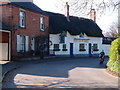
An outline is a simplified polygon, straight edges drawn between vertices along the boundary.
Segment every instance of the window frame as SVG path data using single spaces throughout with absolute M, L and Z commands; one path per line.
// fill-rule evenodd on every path
M 55 48 L 52 50 L 56 51 L 60 51 L 59 47 L 59 44 L 55 44 L 54 45 L 53 47 Z M 57 49 L 55 45 L 58 45 L 58 46 Z
M 16 49 L 17 47 L 17 52 L 24 52 L 25 50 L 25 36 L 19 35 L 17 35 L 17 44 Z M 18 39 L 18 37 L 19 37 L 19 38 Z
M 19 23 L 21 24 L 19 24 L 21 28 L 25 28 L 25 18 L 26 20 L 25 15 L 25 11 L 24 10 L 20 10 L 20 17 L 19 15 L 20 19 Z M 22 22 L 22 20 L 23 20 L 23 21 Z
M 45 29 L 45 19 L 42 15 L 40 18 L 40 31 L 43 31 L 44 33 Z
M 86 51 L 85 46 L 85 44 L 84 43 L 80 43 L 79 46 L 79 51 Z M 83 45 L 83 48 L 81 48 L 81 45 Z
M 25 51 L 28 52 L 29 50 L 29 36 L 25 36 Z
M 94 52 L 95 51 L 99 51 L 98 47 L 98 45 L 99 44 L 93 44 L 92 48 Z M 96 47 L 95 45 L 96 45 L 97 45 Z
M 65 43 L 65 37 L 67 37 L 67 33 L 68 32 L 65 31 L 61 32 L 59 36 L 60 42 L 61 43 Z
M 63 48 L 62 51 L 67 51 L 67 47 L 66 49 L 67 45 L 65 44 L 63 44 Z
M 34 51 L 35 51 L 35 39 L 36 38 L 32 37 L 31 42 L 31 50 Z

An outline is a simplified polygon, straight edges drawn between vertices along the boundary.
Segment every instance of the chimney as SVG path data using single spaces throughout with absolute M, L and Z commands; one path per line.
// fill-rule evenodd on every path
M 7 4 L 11 2 L 33 2 L 35 0 L 0 0 L 0 4 Z
M 90 19 L 94 21 L 95 23 L 96 21 L 96 13 L 95 9 L 91 9 L 90 14 Z
M 1 4 L 7 4 L 11 2 L 8 0 L 1 0 L 0 3 Z
M 67 18 L 68 20 L 69 18 L 69 7 L 68 2 L 66 2 L 65 9 L 65 15 Z
M 34 0 L 30 0 L 30 2 L 34 2 Z

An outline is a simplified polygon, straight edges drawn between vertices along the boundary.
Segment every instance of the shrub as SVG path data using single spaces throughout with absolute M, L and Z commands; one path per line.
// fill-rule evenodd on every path
M 107 64 L 108 69 L 112 71 L 118 73 L 116 74 L 120 74 L 120 38 L 119 38 L 115 40 L 114 40 L 111 45 L 110 47 L 109 56 L 109 60 Z

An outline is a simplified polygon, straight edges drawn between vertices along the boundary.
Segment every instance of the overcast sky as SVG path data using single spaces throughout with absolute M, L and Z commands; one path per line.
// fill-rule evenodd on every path
M 60 8 L 64 6 L 62 4 L 64 3 L 60 1 L 62 0 L 33 0 L 36 5 L 40 7 L 40 8 L 44 10 L 53 12 L 60 13 L 64 14 L 64 10 L 60 10 L 62 9 Z M 106 12 L 106 15 L 102 15 L 102 16 L 98 18 L 99 17 L 95 17 L 97 18 L 96 22 L 103 31 L 104 32 L 108 31 L 109 30 L 109 26 L 114 22 L 117 21 L 118 12 L 117 11 L 115 12 Z M 71 15 L 75 15 L 73 14 L 71 13 Z M 66 0 L 63 1 L 65 2 Z M 81 17 L 83 17 L 82 15 Z

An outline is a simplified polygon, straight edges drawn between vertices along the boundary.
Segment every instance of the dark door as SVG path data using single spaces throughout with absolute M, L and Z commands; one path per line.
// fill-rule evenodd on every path
M 90 42 L 89 45 L 89 56 L 92 56 L 92 46 Z
M 70 43 L 70 56 L 73 56 L 73 43 Z

